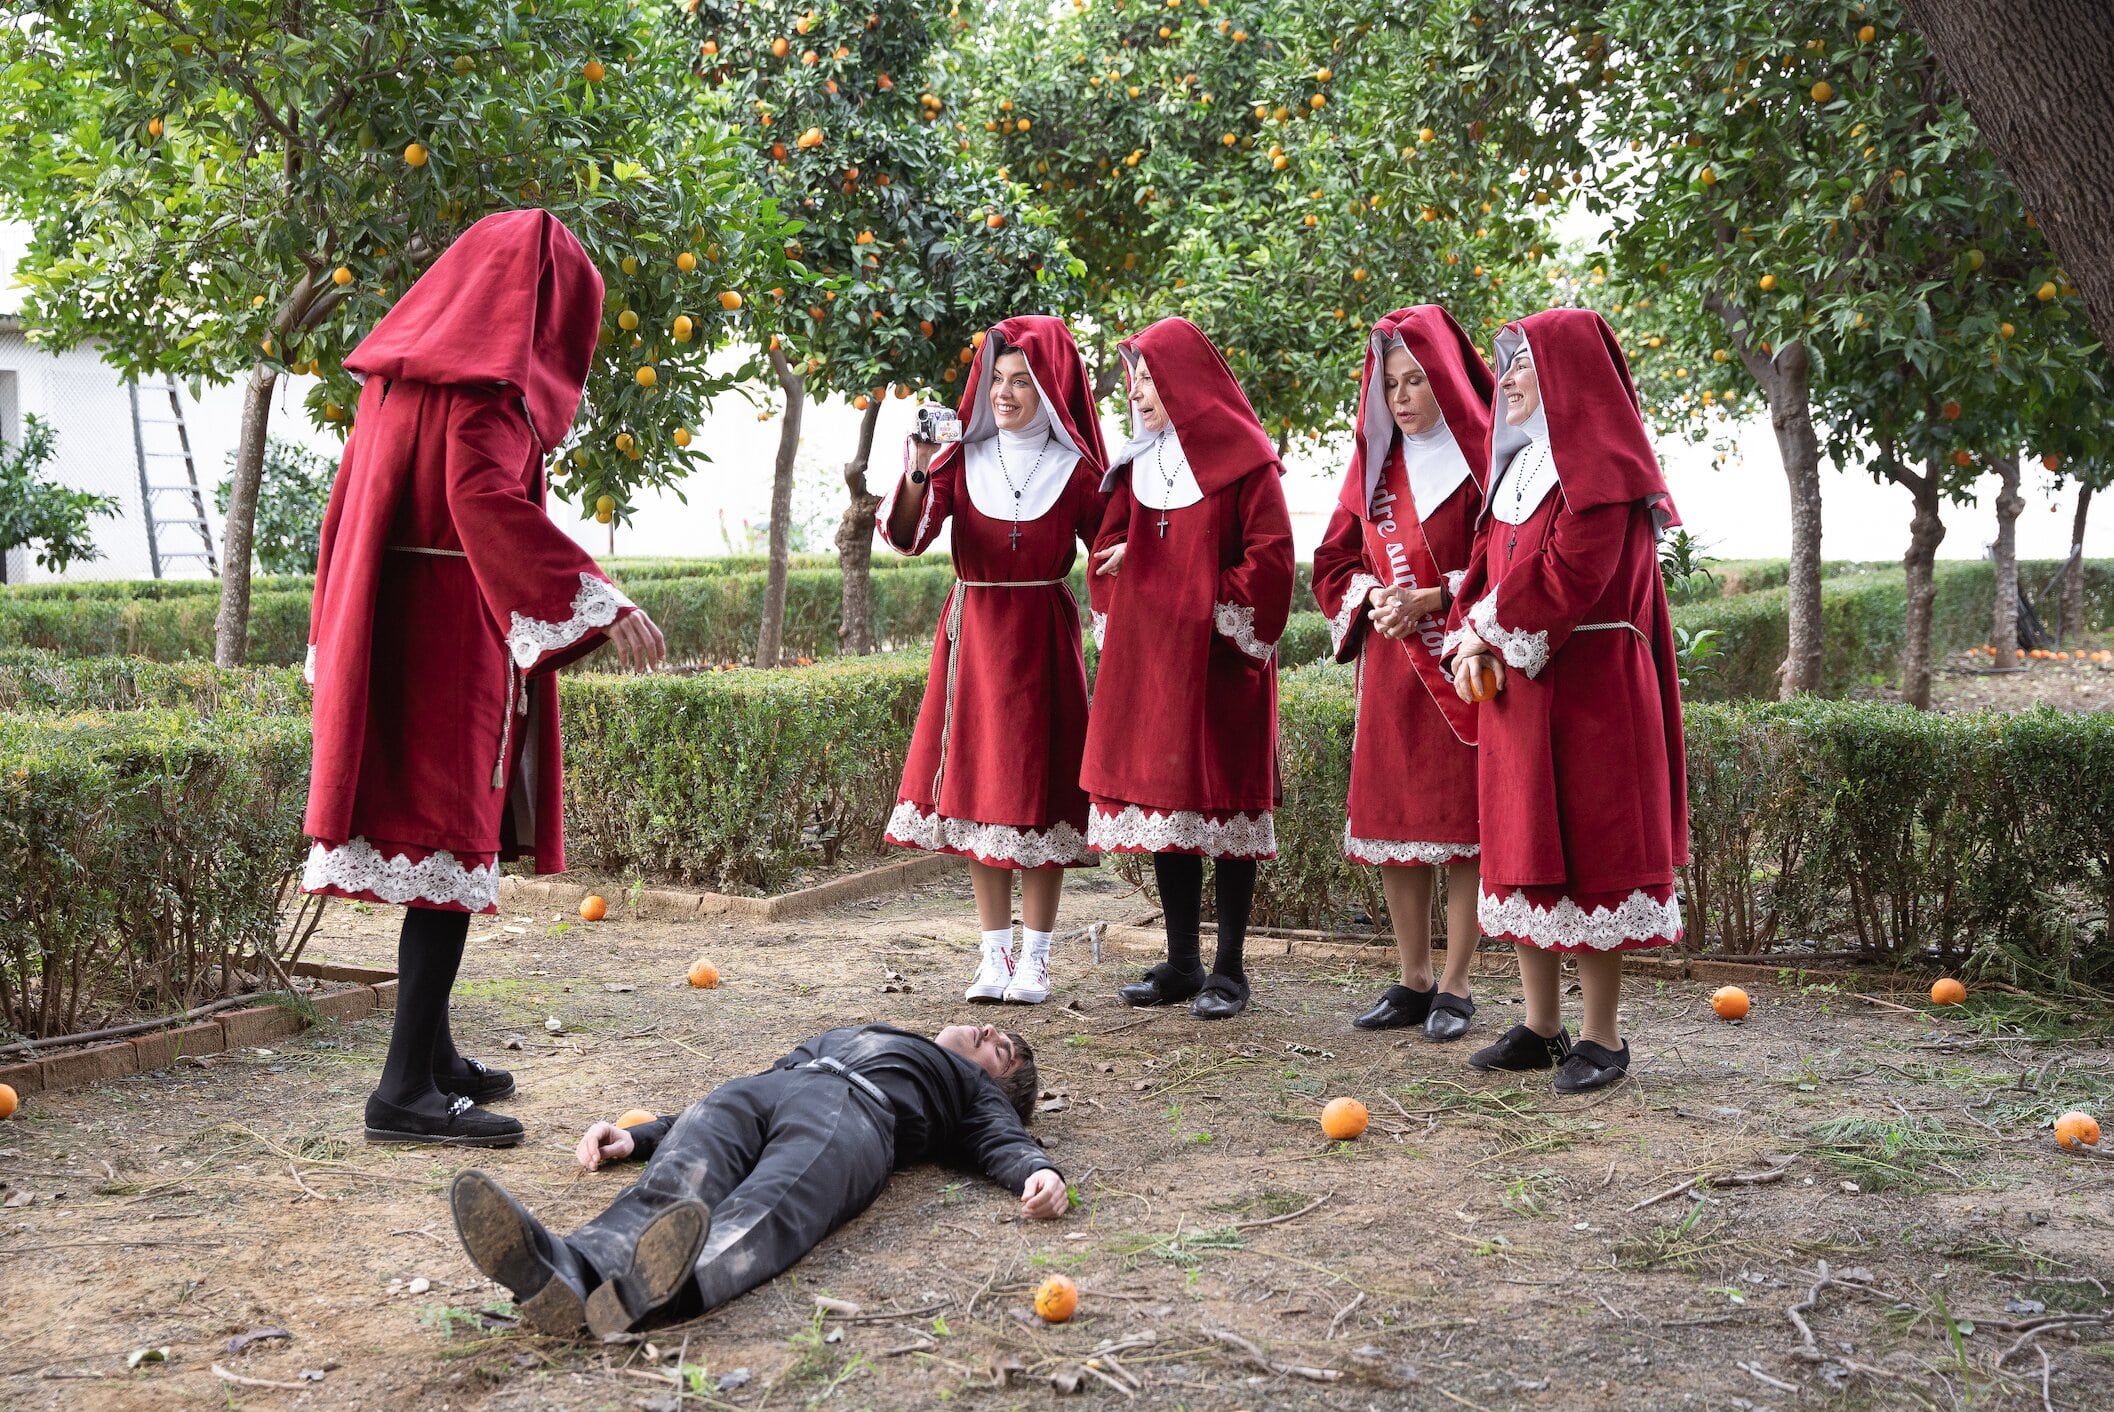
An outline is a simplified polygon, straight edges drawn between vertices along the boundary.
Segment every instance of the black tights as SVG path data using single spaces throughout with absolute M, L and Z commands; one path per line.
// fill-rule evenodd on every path
M 400 933 L 395 1020 L 376 1096 L 396 1106 L 439 1111 L 448 1102 L 434 1079 L 462 1068 L 448 1024 L 448 1002 L 464 950 L 470 914 L 409 906 Z
M 1204 858 L 1193 854 L 1162 852 L 1153 854 L 1154 869 L 1166 924 L 1170 964 L 1179 971 L 1192 972 L 1200 968 L 1200 937 Z M 1212 971 L 1244 981 L 1243 955 L 1245 934 L 1252 911 L 1257 872 L 1255 860 L 1219 859 L 1214 866 L 1217 913 L 1217 948 Z

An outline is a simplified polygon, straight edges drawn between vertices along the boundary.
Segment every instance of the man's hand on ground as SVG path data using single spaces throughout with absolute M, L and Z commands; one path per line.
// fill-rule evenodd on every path
M 628 1131 L 609 1122 L 603 1121 L 592 1124 L 584 1133 L 576 1147 L 576 1159 L 586 1171 L 595 1171 L 608 1162 L 619 1161 L 629 1157 L 634 1151 L 634 1139 Z
M 1056 1219 L 1065 1215 L 1069 1208 L 1069 1199 L 1065 1181 L 1059 1173 L 1051 1169 L 1041 1169 L 1032 1174 L 1025 1184 L 1022 1193 L 1022 1213 L 1025 1218 L 1040 1220 Z

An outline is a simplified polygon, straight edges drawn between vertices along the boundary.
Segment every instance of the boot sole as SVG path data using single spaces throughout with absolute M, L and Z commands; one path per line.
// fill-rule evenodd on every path
M 484 1148 L 504 1148 L 519 1145 L 524 1141 L 525 1133 L 521 1132 L 485 1136 L 471 1135 L 448 1136 L 415 1134 L 371 1127 L 366 1127 L 363 1134 L 367 1142 L 377 1144 L 429 1145 Z
M 459 1239 L 479 1271 L 514 1294 L 522 1317 L 542 1333 L 575 1337 L 586 1323 L 582 1298 L 535 1249 L 533 1238 L 514 1202 L 494 1179 L 475 1171 L 460 1174 L 450 1188 L 450 1208 Z M 532 1295 L 522 1299 L 518 1291 L 538 1284 Z
M 693 1277 L 696 1261 L 710 1231 L 710 1213 L 702 1201 L 689 1200 L 670 1208 L 639 1234 L 630 1269 L 598 1286 L 586 1300 L 586 1320 L 593 1334 L 604 1338 L 627 1333 L 678 1292 L 683 1281 Z

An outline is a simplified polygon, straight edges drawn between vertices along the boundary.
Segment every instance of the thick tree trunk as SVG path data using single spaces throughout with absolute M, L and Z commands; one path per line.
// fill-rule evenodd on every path
M 2101 0 L 1904 0 L 1905 9 L 2044 231 L 2054 251 L 2083 296 L 2087 314 L 2102 340 L 2114 345 L 2114 84 L 2114 7 Z
M 2074 642 L 2081 642 L 2085 629 L 2084 614 L 2084 535 L 2094 487 L 2087 484 L 2079 486 L 2069 554 L 2063 571 L 2059 617 L 2058 646 L 2067 647 Z
M 1123 367 L 1123 360 L 1120 353 L 1115 353 L 1097 375 L 1093 385 L 1093 395 L 1097 409 L 1120 386 Z
M 790 523 L 795 464 L 805 399 L 805 378 L 795 370 L 782 351 L 771 349 L 768 356 L 786 399 L 775 466 L 769 528 L 767 586 L 755 657 L 756 666 L 769 668 L 780 665 L 786 602 L 790 547 Z
M 215 661 L 222 667 L 241 666 L 245 658 L 250 606 L 250 575 L 255 517 L 271 407 L 270 398 L 278 372 L 269 364 L 257 363 L 248 377 L 221 545 L 222 588 L 215 633 Z
M 1921 477 L 1899 471 L 1895 475 L 1913 494 L 1915 508 L 1911 523 L 1911 541 L 1903 559 L 1907 590 L 1906 627 L 1901 666 L 1903 701 L 1919 710 L 1929 710 L 1932 687 L 1932 621 L 1935 592 L 1933 569 L 1936 552 L 1946 533 L 1940 514 L 1940 490 L 1944 467 L 1934 461 Z
M 1997 533 L 1991 549 L 1996 583 L 1990 642 L 1996 649 L 1998 667 L 2010 666 L 2013 651 L 2019 646 L 2019 576 L 2016 549 L 2016 521 L 2026 504 L 2020 492 L 2021 470 L 2018 454 L 2014 451 L 2006 456 L 1985 458 L 2000 480 L 2000 490 L 1996 502 Z
M 882 400 L 875 397 L 862 415 L 855 455 L 843 470 L 850 497 L 836 536 L 841 582 L 840 650 L 847 655 L 866 655 L 875 650 L 871 587 L 871 566 L 876 514 L 882 498 L 869 490 L 867 472 Z

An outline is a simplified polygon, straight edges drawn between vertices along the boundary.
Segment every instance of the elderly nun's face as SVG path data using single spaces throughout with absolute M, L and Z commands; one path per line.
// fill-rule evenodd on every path
M 1383 361 L 1384 395 L 1387 407 L 1397 426 L 1406 435 L 1418 435 L 1429 431 L 1442 420 L 1441 410 L 1427 376 L 1406 348 L 1396 346 L 1388 350 Z
M 1530 350 L 1523 346 L 1513 359 L 1499 385 L 1507 424 L 1517 426 L 1526 423 L 1540 407 L 1540 397 L 1535 367 Z
M 1025 355 L 1017 350 L 1009 349 L 996 360 L 990 381 L 989 404 L 999 429 L 1011 432 L 1021 431 L 1033 421 L 1039 408 L 1040 400 Z
M 1163 432 L 1169 424 L 1168 416 L 1160 401 L 1152 375 L 1144 361 L 1140 359 L 1133 365 L 1130 386 L 1130 400 L 1146 431 L 1155 434 Z

